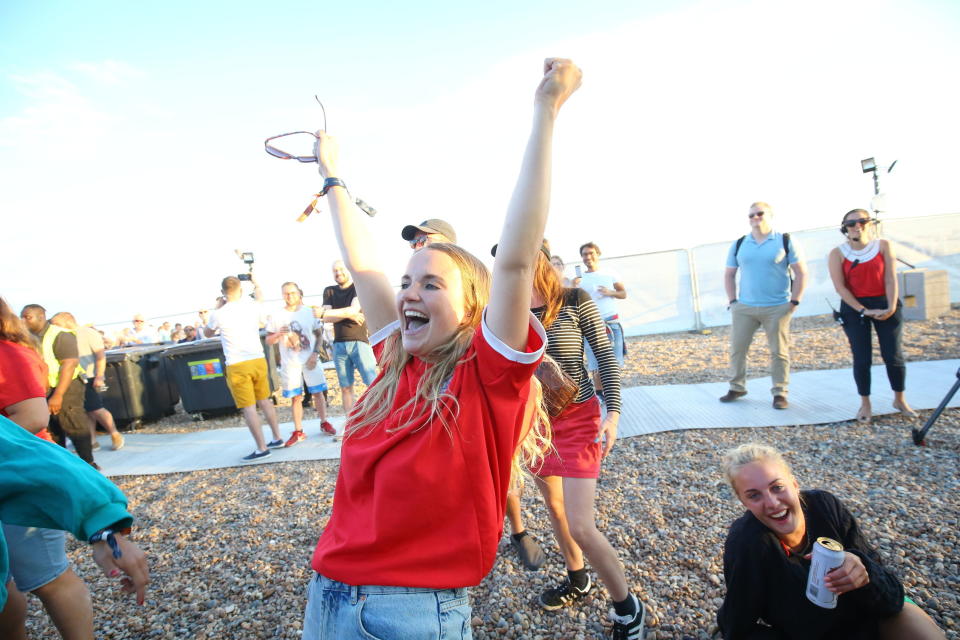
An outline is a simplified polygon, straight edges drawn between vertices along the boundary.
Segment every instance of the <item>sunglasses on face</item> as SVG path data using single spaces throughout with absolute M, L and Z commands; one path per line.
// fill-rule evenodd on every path
M 429 236 L 425 235 L 422 235 L 417 237 L 409 243 L 412 249 L 419 249 L 428 244 L 430 240 Z
M 748 214 L 748 218 L 752 219 L 755 217 L 761 218 L 763 217 L 765 212 L 763 211 L 760 211 L 756 212 L 752 212 Z
M 846 228 L 851 229 L 859 225 L 865 226 L 874 221 L 869 218 L 862 218 L 860 219 L 844 221 L 843 224 Z

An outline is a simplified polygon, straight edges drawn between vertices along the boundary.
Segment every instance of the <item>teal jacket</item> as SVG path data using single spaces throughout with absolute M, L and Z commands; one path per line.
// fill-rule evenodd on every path
M 84 542 L 95 532 L 115 524 L 122 527 L 130 526 L 133 519 L 126 509 L 127 499 L 114 484 L 82 460 L 59 446 L 36 437 L 5 417 L 0 416 L 0 521 L 11 524 L 65 530 Z M 0 531 L 0 610 L 6 604 L 9 566 L 5 539 Z

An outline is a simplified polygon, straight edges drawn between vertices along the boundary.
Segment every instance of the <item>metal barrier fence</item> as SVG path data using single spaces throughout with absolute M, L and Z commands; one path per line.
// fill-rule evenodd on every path
M 601 270 L 615 271 L 627 289 L 627 299 L 618 302 L 619 315 L 626 335 L 631 336 L 692 330 L 729 324 L 728 302 L 723 285 L 726 255 L 735 237 L 728 241 L 698 246 L 691 249 L 681 249 L 601 259 Z M 950 302 L 960 302 L 960 213 L 884 220 L 881 227 L 882 236 L 893 242 L 898 257 L 918 268 L 945 270 L 949 275 Z M 808 280 L 803 302 L 796 312 L 796 316 L 822 315 L 840 304 L 829 277 L 826 260 L 829 251 L 843 241 L 837 227 L 789 232 L 807 262 Z M 193 312 L 167 316 L 161 319 L 189 324 L 197 317 Z M 303 299 L 306 304 L 322 305 L 321 296 L 308 296 Z M 102 324 L 100 328 L 130 325 L 124 322 Z
M 618 302 L 619 314 L 626 335 L 631 336 L 700 329 L 706 327 L 727 325 L 730 321 L 723 281 L 727 253 L 735 237 L 728 241 L 683 249 L 602 259 L 600 269 L 616 272 L 627 289 L 628 297 Z M 882 236 L 892 242 L 898 257 L 919 269 L 944 270 L 948 273 L 951 302 L 960 302 L 960 213 L 884 220 L 881 227 Z M 789 232 L 807 263 L 808 279 L 803 302 L 796 312 L 797 316 L 822 315 L 839 305 L 839 298 L 835 292 L 827 270 L 827 254 L 843 240 L 836 227 Z M 900 269 L 908 268 L 900 262 Z

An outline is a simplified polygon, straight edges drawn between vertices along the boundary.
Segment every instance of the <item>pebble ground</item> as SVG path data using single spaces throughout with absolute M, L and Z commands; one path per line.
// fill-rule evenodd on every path
M 810 426 L 676 431 L 620 440 L 603 467 L 597 503 L 597 524 L 618 550 L 631 585 L 648 606 L 648 639 L 708 639 L 724 592 L 721 553 L 727 527 L 743 510 L 717 470 L 720 452 L 750 439 L 772 444 L 784 451 L 803 487 L 829 489 L 848 505 L 886 562 L 899 573 L 908 592 L 954 640 L 960 638 L 960 527 L 960 410 L 950 409 L 941 416 L 922 447 L 913 446 L 909 431 L 931 414 L 925 410 L 917 424 L 886 415 L 865 426 L 847 422 Z M 97 571 L 84 544 L 69 541 L 70 557 L 93 593 L 97 639 L 299 638 L 312 550 L 330 512 L 338 462 L 312 460 L 166 475 L 116 478 L 137 519 L 134 539 L 149 555 L 152 577 L 146 605 L 138 607 Z M 548 563 L 538 572 L 523 571 L 511 547 L 503 545 L 493 570 L 472 593 L 474 638 L 587 640 L 609 636 L 608 597 L 602 589 L 570 608 L 552 614 L 538 609 L 534 597 L 565 575 L 541 500 L 530 484 L 523 498 L 527 528 L 548 550 Z M 628 386 L 724 380 L 729 331 L 721 327 L 708 335 L 674 334 L 630 339 L 623 383 Z M 794 320 L 793 370 L 849 367 L 850 355 L 841 331 L 826 316 Z M 941 318 L 906 325 L 905 352 L 909 361 L 960 357 L 960 309 Z M 205 429 L 242 424 L 236 415 L 198 423 L 181 413 L 144 426 L 143 432 Z M 37 599 L 30 597 L 28 631 L 31 638 L 57 638 Z M 750 354 L 750 377 L 766 375 L 767 353 L 760 333 Z M 333 391 L 331 413 L 339 413 L 339 397 Z M 858 405 L 851 379 L 851 417 Z M 281 420 L 289 420 L 289 408 L 280 407 Z M 945 393 L 955 380 L 944 380 Z

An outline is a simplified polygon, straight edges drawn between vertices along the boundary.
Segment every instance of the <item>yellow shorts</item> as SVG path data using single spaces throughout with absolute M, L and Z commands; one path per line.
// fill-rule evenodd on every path
M 255 405 L 257 401 L 267 399 L 270 395 L 267 365 L 265 358 L 260 358 L 241 362 L 226 366 L 226 382 L 238 409 Z

